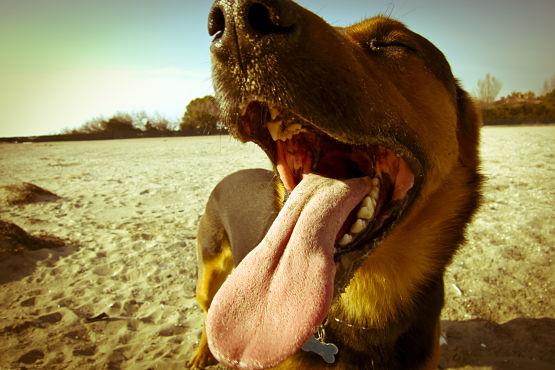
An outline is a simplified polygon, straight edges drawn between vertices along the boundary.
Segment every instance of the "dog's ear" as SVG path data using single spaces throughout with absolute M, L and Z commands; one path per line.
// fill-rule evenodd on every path
M 457 100 L 458 118 L 457 137 L 459 144 L 459 158 L 463 165 L 472 168 L 477 168 L 479 161 L 479 151 L 478 149 L 480 137 L 480 131 L 482 124 L 482 120 L 481 115 L 474 102 L 467 92 L 457 85 Z

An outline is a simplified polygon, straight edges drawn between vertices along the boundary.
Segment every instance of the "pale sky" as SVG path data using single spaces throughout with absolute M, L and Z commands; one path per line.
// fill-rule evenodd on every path
M 0 137 L 58 133 L 65 128 L 74 128 L 97 116 L 109 116 L 119 111 L 157 113 L 173 120 L 180 119 L 190 99 L 213 93 L 210 79 L 209 38 L 206 24 L 210 0 L 0 0 Z M 444 52 L 454 72 L 468 91 L 474 91 L 478 81 L 489 72 L 504 83 L 500 96 L 515 90 L 540 92 L 544 81 L 555 73 L 555 0 L 401 0 L 395 1 L 373 0 L 300 0 L 300 4 L 320 15 L 333 25 L 345 26 L 377 13 L 390 14 L 430 40 Z

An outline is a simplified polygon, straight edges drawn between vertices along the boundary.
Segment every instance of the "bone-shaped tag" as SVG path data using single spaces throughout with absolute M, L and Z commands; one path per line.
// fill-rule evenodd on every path
M 338 349 L 336 345 L 331 343 L 325 343 L 320 341 L 313 336 L 312 336 L 302 345 L 302 350 L 306 352 L 313 352 L 321 356 L 326 363 L 331 364 L 335 362 L 335 356 L 338 352 Z

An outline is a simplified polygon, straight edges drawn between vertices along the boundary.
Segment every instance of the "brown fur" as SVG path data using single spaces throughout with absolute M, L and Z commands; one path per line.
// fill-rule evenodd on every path
M 417 168 L 418 196 L 400 221 L 362 263 L 329 313 L 326 328 L 327 339 L 340 347 L 337 363 L 327 366 L 315 355 L 300 352 L 277 367 L 283 369 L 362 369 L 435 369 L 439 360 L 439 319 L 443 301 L 443 274 L 453 255 L 464 239 L 464 231 L 479 203 L 480 176 L 478 151 L 480 118 L 469 96 L 458 86 L 442 53 L 429 42 L 400 23 L 386 17 L 378 16 L 346 28 L 332 28 L 317 16 L 287 0 L 273 2 L 260 0 L 268 9 L 271 16 L 279 12 L 281 17 L 274 20 L 283 32 L 272 37 L 256 35 L 246 26 L 244 1 L 216 2 L 212 12 L 222 12 L 225 17 L 225 32 L 212 46 L 215 86 L 222 110 L 222 117 L 232 134 L 242 140 L 257 142 L 273 160 L 275 154 L 264 128 L 242 123 L 239 106 L 247 99 L 255 99 L 280 105 L 304 118 L 335 139 L 352 144 L 380 143 L 394 148 Z M 199 263 L 201 267 L 197 295 L 205 312 L 221 280 L 221 274 L 232 272 L 215 269 L 213 264 L 219 264 L 226 240 L 230 240 L 232 250 L 240 247 L 242 256 L 261 239 L 283 202 L 283 186 L 268 173 L 247 170 L 235 175 L 234 185 L 224 179 L 216 191 L 244 199 L 234 204 L 250 204 L 240 217 L 232 204 L 209 200 L 204 218 L 210 222 L 202 221 L 199 230 Z M 202 368 L 212 361 L 207 346 L 201 346 L 191 365 Z M 245 231 L 248 244 L 235 245 L 229 235 Z M 238 228 L 231 228 L 226 217 L 234 217 Z M 257 192 L 252 192 L 254 178 L 259 187 Z M 236 32 L 234 41 L 230 39 L 230 28 Z M 241 258 L 234 253 L 234 264 L 238 264 Z M 205 238 L 212 238 L 211 244 L 202 243 Z M 284 36 L 286 30 L 295 30 Z

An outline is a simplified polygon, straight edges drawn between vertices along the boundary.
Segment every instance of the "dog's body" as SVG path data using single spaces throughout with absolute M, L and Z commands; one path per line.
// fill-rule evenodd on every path
M 391 19 L 379 16 L 344 29 L 333 29 L 315 15 L 286 0 L 216 2 L 210 15 L 210 32 L 216 36 L 212 47 L 215 85 L 224 120 L 233 135 L 259 144 L 275 163 L 277 174 L 264 170 L 244 170 L 224 178 L 211 195 L 198 229 L 199 278 L 196 297 L 209 319 L 191 366 L 200 368 L 214 362 L 207 343 L 219 360 L 236 367 L 276 367 L 290 369 L 329 368 L 346 369 L 436 369 L 439 358 L 439 319 L 443 301 L 443 273 L 453 254 L 464 239 L 464 230 L 479 203 L 478 138 L 480 120 L 468 95 L 458 87 L 442 54 L 426 40 Z M 343 217 L 329 244 L 335 245 L 334 289 L 322 284 L 331 297 L 319 303 L 324 313 L 300 319 L 299 336 L 276 346 L 276 356 L 262 331 L 289 324 L 266 320 L 260 312 L 274 312 L 271 306 L 259 311 L 254 306 L 272 303 L 276 289 L 304 293 L 289 285 L 289 277 L 279 274 L 261 276 L 261 280 L 285 280 L 284 287 L 254 283 L 263 295 L 257 304 L 246 288 L 255 280 L 256 262 L 273 258 L 263 254 L 281 234 L 276 230 L 302 208 L 316 202 L 305 193 L 312 191 L 324 193 L 323 186 L 344 186 L 326 178 L 346 179 L 365 176 L 380 184 L 373 218 L 362 217 L 368 231 L 351 232 L 356 242 L 337 242 L 354 214 Z M 340 349 L 334 364 L 327 364 L 317 355 L 298 350 L 315 323 L 325 330 L 325 341 L 333 343 Z M 294 122 L 303 121 L 303 129 L 288 134 L 292 118 L 287 115 L 278 125 L 281 133 L 270 132 L 275 116 L 282 117 L 276 110 L 292 112 Z M 261 321 L 259 329 L 242 332 L 241 325 L 248 326 L 250 313 Z M 367 180 L 349 180 L 347 186 L 373 188 Z M 274 264 L 294 264 L 286 252 Z M 213 298 L 226 280 L 215 307 L 209 311 Z M 295 239 L 297 226 L 284 237 L 285 243 Z M 335 197 L 328 196 L 318 207 L 329 207 Z M 310 218 L 314 210 L 301 215 L 297 225 Z M 312 172 L 324 175 L 323 180 L 301 174 Z M 317 250 L 318 257 L 333 258 Z

